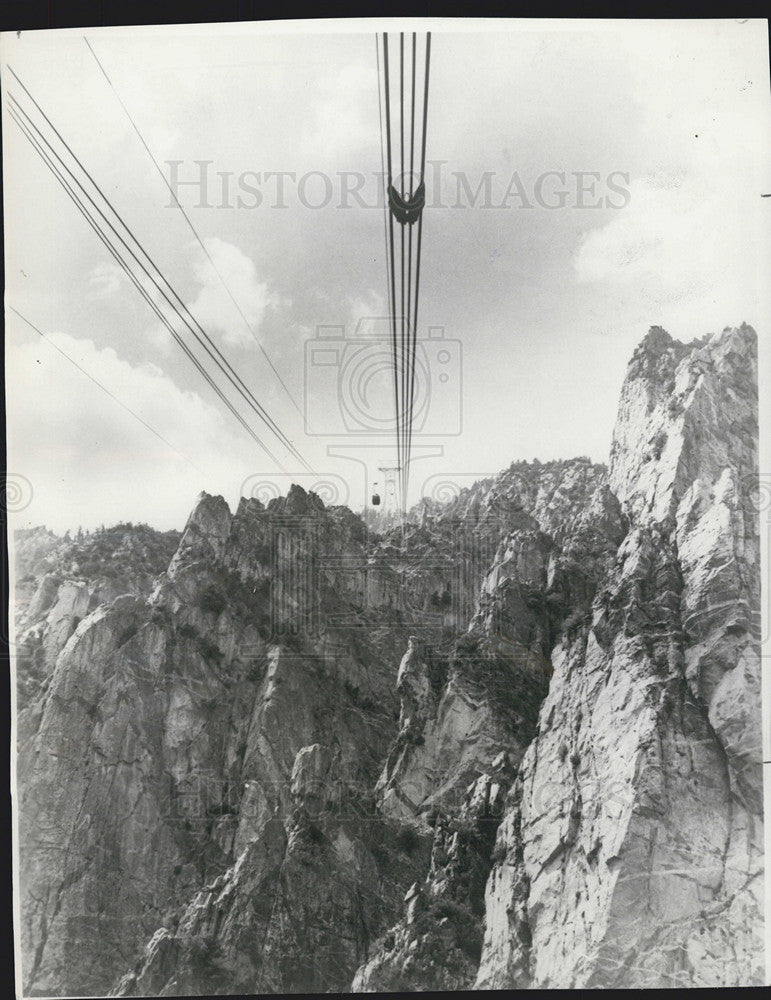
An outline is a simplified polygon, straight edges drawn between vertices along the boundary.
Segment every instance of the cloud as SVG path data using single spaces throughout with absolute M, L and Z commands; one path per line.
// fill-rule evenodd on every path
M 9 345 L 7 355 L 9 378 L 9 468 L 25 476 L 33 484 L 33 502 L 21 514 L 24 523 L 44 523 L 55 530 L 113 522 L 120 519 L 146 520 L 160 527 L 179 526 L 200 489 L 233 494 L 248 470 L 250 452 L 238 427 L 220 407 L 191 391 L 182 390 L 154 364 L 130 365 L 111 348 L 98 348 L 92 341 L 57 332 L 45 340 Z M 118 399 L 113 399 L 56 350 L 57 346 Z
M 145 334 L 153 348 L 153 350 L 158 352 L 166 358 L 170 357 L 173 353 L 175 349 L 174 342 L 167 328 L 161 322 L 155 322 L 146 329 Z
M 203 256 L 196 243 L 189 248 L 198 254 L 198 260 L 193 269 L 199 290 L 185 303 L 193 317 L 217 343 L 220 334 L 222 343 L 235 347 L 254 347 L 255 341 L 264 342 L 262 327 L 268 309 L 288 305 L 287 301 L 270 289 L 269 284 L 259 280 L 254 262 L 236 246 L 218 238 L 206 238 L 204 244 L 213 264 Z M 168 357 L 174 353 L 174 342 L 166 326 L 158 320 L 147 326 L 145 334 L 155 350 Z M 151 291 L 153 298 L 187 343 L 192 335 L 184 322 L 175 317 L 169 305 L 144 278 L 142 283 Z
M 758 218 L 760 199 L 745 177 L 725 175 L 701 175 L 693 169 L 659 172 L 631 181 L 629 204 L 607 224 L 582 236 L 572 261 L 578 282 L 604 284 L 606 293 L 629 306 L 632 298 L 651 321 L 698 333 L 747 320 L 757 322 L 760 311 L 760 292 L 755 276 L 761 236 Z
M 363 319 L 384 317 L 389 315 L 387 304 L 384 296 L 373 289 L 369 289 L 363 296 L 349 296 L 347 300 L 349 311 L 349 319 L 352 329 Z
M 315 126 L 306 137 L 305 146 L 314 159 L 323 159 L 328 166 L 348 165 L 347 161 L 358 151 L 364 149 L 379 150 L 380 136 L 377 97 L 377 80 L 373 54 L 373 65 L 363 62 L 350 63 L 333 76 L 322 81 L 321 91 L 316 100 Z
M 726 21 L 555 25 L 504 34 L 448 32 L 436 36 L 432 58 L 427 157 L 442 163 L 452 205 L 457 170 L 475 186 L 485 170 L 507 180 L 515 169 L 527 184 L 545 170 L 621 170 L 634 178 L 630 206 L 607 217 L 593 212 L 433 210 L 426 217 L 420 316 L 463 339 L 464 434 L 446 442 L 446 461 L 463 470 L 496 467 L 524 454 L 605 453 L 625 364 L 636 341 L 657 321 L 682 338 L 746 319 L 763 329 L 753 305 L 769 257 L 756 236 L 771 201 L 758 198 L 768 180 L 767 43 L 761 22 L 740 26 Z M 101 250 L 20 138 L 9 151 L 8 297 L 34 320 L 112 344 L 123 358 L 153 357 L 167 371 L 164 377 L 127 373 L 115 383 L 142 386 L 136 412 L 168 395 L 163 435 L 183 450 L 196 435 L 194 460 L 208 475 L 200 484 L 189 466 L 64 362 L 31 367 L 9 404 L 21 434 L 16 460 L 50 486 L 38 519 L 77 527 L 80 501 L 99 523 L 124 516 L 161 522 L 173 502 L 180 525 L 199 487 L 224 492 L 230 472 L 253 447 L 230 415 L 216 408 L 211 421 L 177 396 L 185 385 L 208 401 L 209 390 L 127 281 L 118 294 L 109 267 L 88 278 Z M 381 168 L 375 45 L 371 35 L 216 35 L 210 29 L 129 33 L 95 42 L 97 53 L 159 162 L 182 159 L 186 177 L 195 176 L 195 159 L 211 160 L 212 202 L 217 200 L 217 171 L 321 171 L 359 170 L 368 175 L 365 199 L 373 202 L 373 173 Z M 220 236 L 205 243 L 242 309 L 296 398 L 301 400 L 303 340 L 314 336 L 317 323 L 342 324 L 387 310 L 367 289 L 386 290 L 381 211 L 309 210 L 292 193 L 286 212 L 268 209 L 276 183 L 263 181 L 266 202 L 256 210 L 200 210 L 192 187 L 182 199 L 200 233 Z M 99 181 L 110 184 L 111 197 L 226 354 L 282 425 L 298 428 L 299 420 L 234 305 L 169 199 L 167 191 L 78 34 L 50 53 L 23 32 L 18 44 L 27 54 L 20 70 Z M 328 442 L 294 435 L 304 455 Z M 291 313 L 275 307 L 277 291 L 292 296 Z M 32 204 L 24 195 L 39 175 Z
M 259 279 L 254 262 L 236 246 L 217 238 L 207 238 L 204 244 L 213 264 L 208 260 L 202 260 L 195 266 L 195 273 L 201 287 L 189 307 L 193 315 L 208 332 L 215 330 L 221 333 L 225 342 L 233 346 L 249 346 L 255 339 L 248 326 L 260 340 L 260 328 L 267 310 L 281 304 L 281 298 L 269 288 L 268 283 Z
M 109 261 L 95 265 L 90 274 L 88 280 L 94 295 L 98 297 L 109 298 L 124 291 L 127 279 L 118 264 L 113 261 Z
M 700 278 L 704 261 L 695 258 L 703 255 L 693 243 L 694 234 L 704 226 L 710 208 L 706 190 L 693 179 L 680 174 L 665 174 L 632 181 L 629 188 L 630 202 L 605 226 L 585 234 L 580 243 L 574 261 L 578 279 L 586 281 L 637 282 L 654 277 L 664 285 L 673 288 L 682 284 L 684 276 L 690 281 Z

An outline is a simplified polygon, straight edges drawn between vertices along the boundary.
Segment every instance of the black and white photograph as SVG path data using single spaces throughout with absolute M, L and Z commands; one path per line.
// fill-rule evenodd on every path
M 771 983 L 763 813 L 771 782 L 771 114 L 768 23 L 762 19 L 321 18 L 313 20 L 77 27 L 1 33 L 7 467 L 2 502 L 8 534 L 14 995 L 31 998 L 760 987 Z

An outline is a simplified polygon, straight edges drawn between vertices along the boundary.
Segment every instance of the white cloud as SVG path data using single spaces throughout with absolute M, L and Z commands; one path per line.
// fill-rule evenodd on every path
M 207 331 L 215 330 L 221 333 L 225 342 L 233 346 L 248 346 L 255 341 L 243 317 L 247 320 L 257 338 L 260 339 L 260 326 L 268 309 L 280 305 L 280 299 L 270 288 L 268 283 L 259 279 L 254 262 L 236 246 L 217 238 L 208 238 L 203 242 L 214 266 L 205 258 L 195 266 L 195 274 L 202 287 L 189 306 L 191 312 Z
M 9 346 L 7 356 L 9 379 L 9 470 L 25 475 L 35 490 L 31 504 L 19 514 L 19 525 L 44 523 L 55 530 L 113 522 L 120 519 L 146 520 L 160 527 L 180 526 L 200 489 L 234 495 L 254 460 L 254 450 L 244 446 L 243 434 L 222 408 L 189 391 L 183 391 L 153 363 L 131 366 L 110 348 L 99 348 L 91 341 L 59 333 L 50 335 L 50 343 L 40 340 Z M 57 346 L 120 401 L 113 400 L 53 347 Z M 137 418 L 162 435 L 162 441 Z M 120 403 L 134 412 L 133 417 Z
M 377 78 L 374 63 L 374 45 L 373 41 L 372 64 L 362 62 L 352 63 L 344 67 L 330 79 L 324 79 L 320 94 L 317 98 L 315 127 L 306 138 L 305 145 L 309 153 L 317 160 L 321 157 L 327 165 L 338 167 L 360 149 L 379 150 L 380 136 L 377 96 Z
M 146 335 L 154 350 L 161 353 L 166 358 L 170 357 L 174 350 L 174 342 L 167 328 L 160 322 L 156 322 L 147 328 Z
M 363 296 L 348 296 L 349 319 L 353 330 L 361 319 L 378 318 L 388 316 L 388 308 L 384 296 L 373 289 L 369 289 Z
M 191 244 L 188 248 L 199 256 L 193 271 L 200 289 L 186 304 L 192 315 L 209 335 L 220 334 L 225 344 L 237 347 L 248 347 L 262 341 L 260 328 L 268 309 L 288 304 L 281 297 L 271 290 L 267 282 L 259 280 L 254 262 L 236 246 L 218 238 L 206 238 L 204 244 L 217 270 L 203 257 L 197 244 Z M 174 342 L 166 326 L 158 320 L 147 326 L 145 334 L 155 350 L 167 358 L 174 353 Z M 191 336 L 186 324 L 175 317 L 168 304 L 144 278 L 143 283 L 151 292 L 160 309 L 187 342 Z
M 761 289 L 757 281 L 757 261 L 762 254 L 761 205 L 759 194 L 737 171 L 730 175 L 699 175 L 694 169 L 660 172 L 631 182 L 629 204 L 606 225 L 583 236 L 574 255 L 575 274 L 580 282 L 605 283 L 605 293 L 633 311 L 638 310 L 648 316 L 650 322 L 660 322 L 691 336 L 745 320 L 757 323 L 761 312 Z
M 704 252 L 712 252 L 711 241 L 694 244 L 694 235 L 708 223 L 712 207 L 703 184 L 683 174 L 666 173 L 632 181 L 629 188 L 630 202 L 607 225 L 584 235 L 578 248 L 574 262 L 579 280 L 588 281 L 636 282 L 656 278 L 664 286 L 675 288 L 681 285 L 685 276 L 689 282 L 700 277 L 704 263 Z
M 111 297 L 124 290 L 127 279 L 118 264 L 113 261 L 108 261 L 96 265 L 89 276 L 89 283 L 95 296 L 106 298 Z

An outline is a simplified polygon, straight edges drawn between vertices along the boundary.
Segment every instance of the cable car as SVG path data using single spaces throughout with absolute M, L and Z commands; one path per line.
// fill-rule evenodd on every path
M 374 483 L 373 492 L 371 500 L 373 506 L 379 506 L 381 503 L 381 499 L 379 494 L 377 490 L 378 483 Z

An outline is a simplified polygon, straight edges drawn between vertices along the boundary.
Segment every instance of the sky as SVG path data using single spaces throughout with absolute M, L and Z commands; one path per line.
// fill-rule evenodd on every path
M 6 289 L 9 505 L 17 527 L 43 524 L 58 532 L 127 520 L 181 529 L 200 490 L 223 495 L 233 507 L 240 495 L 275 496 L 294 482 L 320 488 L 326 499 L 359 508 L 395 458 L 390 436 L 353 433 L 345 417 L 363 403 L 344 383 L 362 330 L 376 336 L 387 310 L 383 213 L 377 202 L 381 151 L 374 22 L 188 26 L 5 34 L 1 46 Z M 607 461 L 621 383 L 632 351 L 653 324 L 683 341 L 748 321 L 765 343 L 771 324 L 768 289 L 771 186 L 766 22 L 726 19 L 708 21 L 434 22 L 432 39 L 419 331 L 426 419 L 414 437 L 409 502 L 447 482 L 461 487 L 518 459 L 588 457 Z M 12 68 L 122 214 L 163 274 L 315 472 L 307 474 L 268 431 L 259 434 L 279 464 L 265 454 L 226 411 L 75 209 L 8 115 L 8 92 L 32 108 L 8 69 Z M 122 100 L 168 181 L 208 180 L 178 187 L 178 198 L 206 248 L 204 254 L 120 104 Z M 387 408 L 387 367 L 375 365 L 366 405 Z M 314 365 L 319 328 L 337 352 L 335 365 Z M 388 30 L 426 30 L 427 22 L 390 22 Z M 12 306 L 43 332 L 45 341 L 10 310 Z M 107 82 L 83 35 L 113 83 Z M 359 198 L 349 191 L 363 177 Z M 451 373 L 440 385 L 439 365 Z

